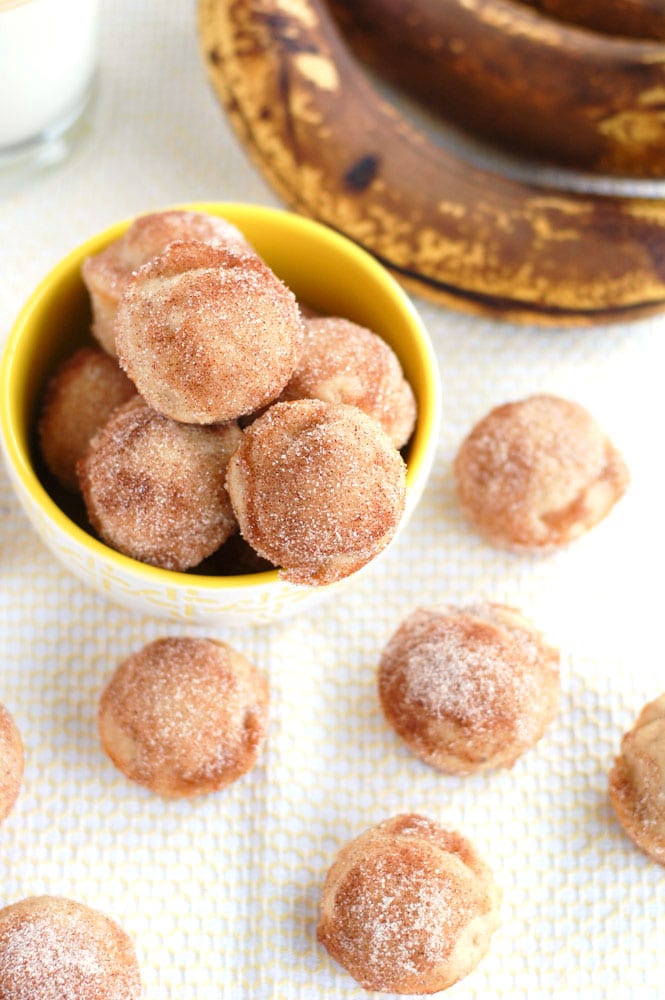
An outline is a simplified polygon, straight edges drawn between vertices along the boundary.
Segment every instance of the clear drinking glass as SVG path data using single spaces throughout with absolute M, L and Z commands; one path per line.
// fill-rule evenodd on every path
M 91 98 L 97 65 L 98 43 L 97 32 L 98 0 L 0 0 L 0 171 L 19 171 L 59 161 L 68 154 L 74 140 L 74 130 Z

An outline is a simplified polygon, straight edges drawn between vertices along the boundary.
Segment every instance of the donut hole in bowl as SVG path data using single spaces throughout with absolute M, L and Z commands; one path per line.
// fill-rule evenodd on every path
M 9 473 L 17 494 L 39 535 L 72 572 L 119 603 L 145 609 L 176 620 L 227 621 L 233 624 L 262 624 L 293 613 L 345 583 L 345 579 L 325 587 L 298 587 L 280 579 L 276 569 L 219 576 L 220 561 L 213 558 L 183 574 L 139 563 L 105 546 L 90 530 L 82 499 L 63 490 L 46 469 L 39 453 L 36 424 L 45 385 L 58 364 L 78 347 L 95 343 L 90 332 L 92 317 L 89 296 L 81 277 L 81 263 L 121 236 L 133 220 L 127 219 L 92 237 L 59 262 L 30 296 L 11 331 L 0 370 L 1 380 L 0 424 Z M 214 203 L 193 203 L 175 207 L 218 215 L 237 226 L 257 252 L 303 304 L 321 314 L 343 316 L 378 333 L 395 351 L 418 402 L 418 414 L 414 433 L 402 452 L 407 464 L 407 501 L 399 530 L 406 524 L 425 486 L 434 457 L 441 407 L 438 369 L 429 338 L 408 296 L 378 262 L 348 239 L 315 222 L 286 211 L 254 205 Z

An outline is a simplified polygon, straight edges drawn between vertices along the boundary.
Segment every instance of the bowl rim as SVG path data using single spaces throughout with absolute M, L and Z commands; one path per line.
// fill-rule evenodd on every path
M 437 362 L 429 334 L 408 294 L 378 260 L 349 238 L 324 224 L 288 210 L 251 203 L 194 201 L 139 212 L 107 226 L 74 247 L 47 272 L 27 298 L 12 325 L 0 358 L 0 431 L 6 459 L 24 491 L 61 533 L 108 564 L 142 579 L 146 585 L 158 583 L 163 586 L 187 590 L 249 589 L 272 584 L 295 587 L 280 577 L 278 568 L 248 574 L 219 576 L 173 571 L 141 562 L 110 547 L 80 526 L 61 509 L 43 485 L 30 460 L 29 451 L 21 446 L 15 431 L 13 373 L 25 333 L 45 297 L 88 256 L 97 253 L 122 234 L 137 217 L 159 211 L 198 211 L 218 215 L 240 227 L 245 220 L 266 221 L 291 228 L 291 234 L 305 233 L 342 250 L 355 266 L 363 270 L 399 304 L 425 361 L 424 369 L 427 391 L 424 399 L 418 399 L 416 461 L 407 462 L 406 480 L 408 494 L 423 467 L 428 469 L 428 453 L 434 449 L 441 413 L 441 390 Z

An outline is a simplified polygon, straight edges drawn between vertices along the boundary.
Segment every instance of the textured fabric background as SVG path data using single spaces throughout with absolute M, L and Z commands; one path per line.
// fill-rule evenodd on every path
M 615 822 L 606 794 L 607 773 L 622 733 L 644 702 L 665 690 L 662 578 L 665 563 L 663 463 L 665 319 L 587 331 L 543 331 L 463 316 L 417 301 L 435 345 L 444 387 L 444 415 L 437 462 L 422 504 L 390 556 L 331 605 L 273 628 L 218 632 L 271 676 L 273 710 L 268 747 L 258 768 L 225 792 L 193 802 L 166 803 L 127 782 L 108 762 L 97 743 L 95 711 L 101 689 L 119 660 L 157 635 L 178 633 L 177 627 L 111 607 L 57 566 L 32 532 L 0 469 L 0 698 L 12 711 L 24 738 L 27 762 L 23 791 L 13 813 L 0 829 L 0 904 L 45 891 L 75 897 L 113 915 L 136 940 L 148 1000 L 348 1000 L 366 995 L 315 943 L 316 908 L 324 874 L 338 847 L 367 826 L 401 810 L 418 810 L 464 831 L 492 865 L 504 892 L 503 921 L 487 957 L 470 977 L 450 991 L 451 998 L 654 998 L 662 996 L 665 872 L 634 849 Z M 193 3 L 174 0 L 145 4 L 117 0 L 104 6 L 99 92 L 83 142 L 66 165 L 2 196 L 0 207 L 0 336 L 4 337 L 24 299 L 45 271 L 84 238 L 120 218 L 180 201 L 208 199 L 279 203 L 249 163 L 209 89 L 198 54 Z M 403 617 L 419 603 L 483 597 L 512 603 L 535 621 L 562 651 L 563 695 L 559 719 L 542 742 L 510 770 L 460 780 L 441 775 L 415 760 L 384 725 L 375 693 L 375 670 L 381 648 Z M 567 550 L 544 558 L 501 554 L 479 540 L 458 515 L 449 466 L 461 438 L 491 406 L 543 390 L 577 399 L 592 411 L 622 449 L 632 472 L 631 491 L 607 521 Z

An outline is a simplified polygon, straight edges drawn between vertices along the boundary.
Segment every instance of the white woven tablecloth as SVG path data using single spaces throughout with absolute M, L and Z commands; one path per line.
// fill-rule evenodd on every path
M 662 572 L 665 565 L 663 442 L 665 423 L 665 317 L 623 326 L 568 332 L 519 328 L 460 315 L 417 301 L 434 343 L 444 387 L 444 417 L 436 466 L 422 503 L 391 555 L 330 605 L 276 627 L 218 632 L 271 676 L 272 719 L 267 749 L 257 769 L 223 793 L 191 802 L 167 803 L 124 780 L 98 746 L 95 716 L 99 692 L 120 659 L 154 637 L 186 630 L 110 606 L 67 574 L 33 534 L 0 469 L 0 700 L 10 708 L 25 740 L 25 783 L 15 810 L 0 829 L 0 905 L 45 891 L 77 898 L 114 916 L 135 939 L 148 1000 L 313 1000 L 348 1000 L 366 995 L 315 943 L 316 912 L 322 878 L 338 847 L 369 825 L 399 811 L 418 810 L 465 832 L 488 859 L 504 892 L 502 925 L 480 967 L 448 994 L 452 998 L 657 998 L 665 988 L 665 871 L 642 856 L 621 832 L 606 798 L 607 774 L 620 737 L 644 702 L 664 691 Z M 193 3 L 174 0 L 145 4 L 117 0 L 104 6 L 99 91 L 85 140 L 67 164 L 0 199 L 0 338 L 37 281 L 63 254 L 102 227 L 134 213 L 190 200 L 232 200 L 280 204 L 248 161 L 209 88 L 198 53 Z M 541 743 L 508 771 L 460 779 L 442 776 L 413 758 L 382 721 L 375 690 L 375 668 L 382 647 L 404 616 L 418 604 L 481 597 L 512 603 L 530 617 L 562 651 L 563 697 L 559 719 Z M 459 515 L 452 490 L 450 462 L 462 437 L 491 406 L 538 391 L 556 392 L 587 405 L 623 451 L 633 475 L 630 491 L 608 520 L 567 550 L 545 558 L 502 554 L 478 539 Z

